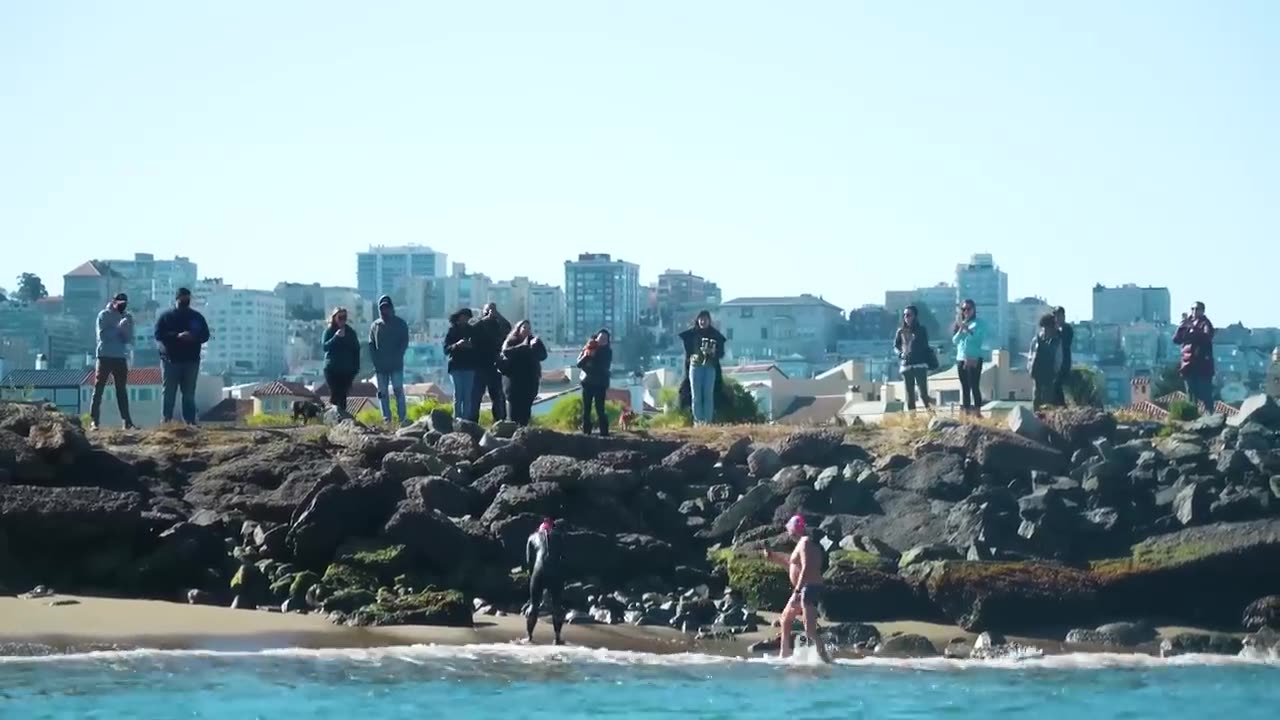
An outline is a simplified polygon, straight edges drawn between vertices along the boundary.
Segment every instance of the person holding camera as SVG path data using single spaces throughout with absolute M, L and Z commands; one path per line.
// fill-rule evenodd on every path
M 541 339 L 533 334 L 529 320 L 522 320 L 515 325 L 503 343 L 497 366 L 503 377 L 503 388 L 510 412 L 510 419 L 523 428 L 530 423 L 532 405 L 537 395 L 541 378 L 541 364 L 548 357 L 547 348 Z
M 978 316 L 975 302 L 971 299 L 965 299 L 961 304 L 956 321 L 953 326 L 953 341 L 956 351 L 958 375 L 961 387 L 961 405 L 964 413 L 977 416 L 981 414 L 983 400 L 980 385 L 984 353 L 985 324 Z
M 693 326 L 679 334 L 685 351 L 685 366 L 688 376 L 693 420 L 696 425 L 704 425 L 714 421 L 717 379 L 720 362 L 724 355 L 726 338 L 712 325 L 710 311 L 702 310 L 696 317 Z
M 360 367 L 361 346 L 355 332 L 348 327 L 348 310 L 343 307 L 336 307 L 331 314 L 330 322 L 323 335 L 322 342 L 324 353 L 324 377 L 330 393 L 330 402 L 341 418 L 348 415 L 347 403 L 349 392 Z
M 131 419 L 127 386 L 129 346 L 134 342 L 133 316 L 127 311 L 128 297 L 124 292 L 114 296 L 97 316 L 97 331 L 96 364 L 90 410 L 91 430 L 99 429 L 101 402 L 108 380 L 114 381 L 115 394 L 120 417 L 125 429 L 131 429 L 135 427 Z
M 918 312 L 916 306 L 910 305 L 903 310 L 903 320 L 895 335 L 894 346 L 900 360 L 900 367 L 904 382 L 908 411 L 914 412 L 916 408 L 917 392 L 927 411 L 931 410 L 933 403 L 929 395 L 927 378 L 929 371 L 937 368 L 938 361 L 936 355 L 930 346 L 926 328 L 918 320 Z
M 607 329 L 601 329 L 587 343 L 579 355 L 577 365 L 582 371 L 581 381 L 583 413 L 583 433 L 590 435 L 593 427 L 592 414 L 594 410 L 601 436 L 608 436 L 609 433 L 605 402 L 611 376 L 612 350 L 610 345 L 611 335 Z
M 450 326 L 444 340 L 444 350 L 448 360 L 447 370 L 454 385 L 454 418 L 478 421 L 479 413 L 479 403 L 476 394 L 476 382 L 478 363 L 474 341 L 475 328 L 470 323 L 474 313 L 468 308 L 461 308 L 449 316 Z
M 1205 414 L 1213 413 L 1213 379 L 1215 372 L 1213 349 L 1214 326 L 1205 314 L 1205 304 L 1197 301 L 1193 306 L 1190 314 L 1183 314 L 1181 322 L 1174 335 L 1173 342 L 1182 346 L 1179 371 L 1184 380 L 1187 394 L 1192 401 L 1199 404 Z

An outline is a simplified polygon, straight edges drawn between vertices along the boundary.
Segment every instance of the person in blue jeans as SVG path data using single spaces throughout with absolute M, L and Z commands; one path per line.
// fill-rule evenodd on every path
M 164 422 L 172 422 L 177 392 L 182 391 L 182 417 L 187 425 L 196 425 L 195 393 L 199 374 L 202 347 L 210 338 L 209 328 L 203 315 L 190 307 L 192 298 L 190 289 L 180 288 L 176 294 L 175 307 L 165 312 L 157 319 L 154 336 L 161 347 L 163 386 L 162 413 Z
M 394 391 L 398 418 L 401 426 L 407 423 L 407 411 L 404 384 L 404 357 L 409 343 L 409 330 L 404 320 L 396 315 L 391 298 L 385 295 L 378 300 L 379 318 L 370 326 L 369 337 L 370 355 L 374 369 L 384 422 L 390 424 L 392 420 L 389 387 Z
M 470 324 L 473 314 L 469 308 L 463 308 L 450 315 L 450 327 L 444 340 L 444 350 L 448 360 L 448 372 L 454 385 L 454 418 L 478 421 L 479 403 L 475 394 L 476 384 L 477 358 L 473 338 L 476 329 Z
M 698 314 L 692 327 L 679 334 L 685 350 L 685 367 L 688 373 L 692 414 L 696 425 L 705 425 L 714 421 L 717 378 L 720 371 L 720 362 L 724 355 L 726 339 L 712 324 L 710 312 L 703 310 Z

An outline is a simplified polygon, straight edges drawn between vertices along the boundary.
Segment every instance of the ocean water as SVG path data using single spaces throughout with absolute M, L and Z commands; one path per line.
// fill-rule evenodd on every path
M 85 718 L 341 719 L 428 718 L 572 719 L 577 718 L 793 718 L 1035 718 L 1039 720 L 1133 718 L 1280 718 L 1280 664 L 1231 658 L 1187 657 L 1172 659 L 1114 655 L 1069 655 L 1032 660 L 991 662 L 860 660 L 824 666 L 812 661 L 743 660 L 694 655 L 653 655 L 580 649 L 496 645 L 458 648 L 426 646 L 364 650 L 290 650 L 244 653 L 187 651 L 124 651 L 30 658 L 0 658 L 0 718 L 31 720 Z

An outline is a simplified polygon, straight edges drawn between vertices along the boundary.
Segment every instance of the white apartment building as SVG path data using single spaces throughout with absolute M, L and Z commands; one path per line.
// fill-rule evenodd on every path
M 208 373 L 248 374 L 275 377 L 287 370 L 288 328 L 285 299 L 270 291 L 234 288 L 218 279 L 205 279 L 196 284 L 193 295 L 193 304 L 205 317 L 210 329 L 210 341 L 205 345 L 202 363 Z
M 422 245 L 410 244 L 402 246 L 371 246 L 367 252 L 357 253 L 357 289 L 360 295 L 374 302 L 382 295 L 394 295 L 407 278 L 438 278 L 448 276 L 447 255 Z
M 1008 345 L 1010 331 L 1008 289 L 1008 275 L 996 266 L 991 254 L 974 254 L 969 263 L 958 264 L 956 271 L 956 286 L 959 302 L 969 299 L 974 300 L 979 316 L 986 321 L 986 344 L 989 350 L 1004 348 Z M 945 314 L 938 319 L 945 322 Z
M 528 316 L 534 332 L 554 343 L 565 343 L 565 296 L 561 287 L 537 283 L 530 283 L 528 291 Z

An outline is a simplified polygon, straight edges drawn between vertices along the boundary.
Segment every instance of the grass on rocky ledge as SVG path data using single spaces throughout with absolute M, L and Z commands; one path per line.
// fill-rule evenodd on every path
M 1176 567 L 1197 561 L 1214 554 L 1215 549 L 1210 543 L 1183 542 L 1155 544 L 1140 543 L 1132 547 L 1130 556 L 1126 557 L 1097 560 L 1091 563 L 1092 572 L 1102 578 L 1112 578 Z

